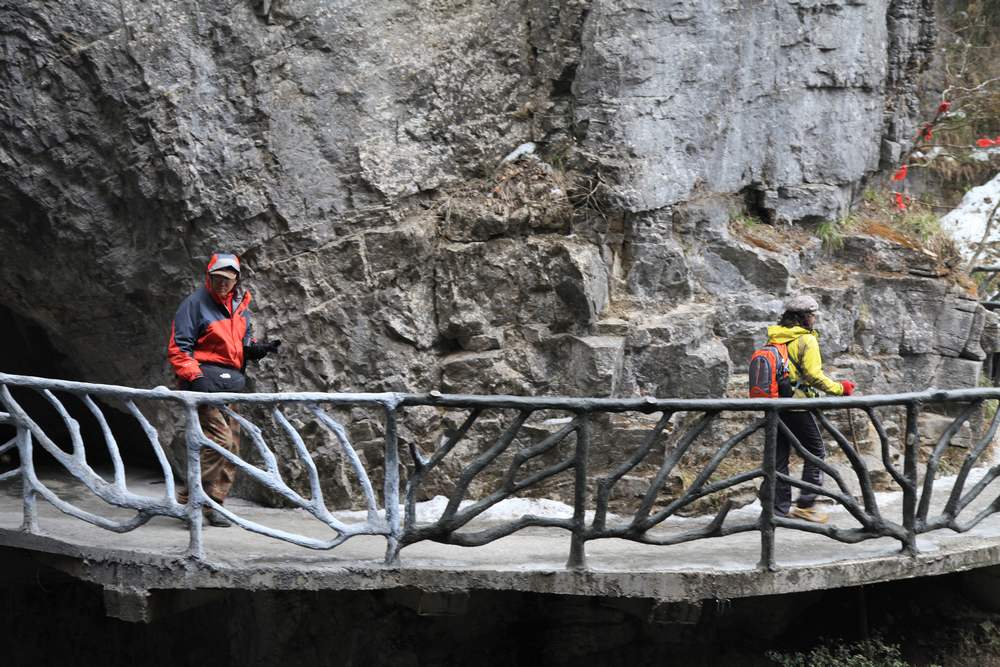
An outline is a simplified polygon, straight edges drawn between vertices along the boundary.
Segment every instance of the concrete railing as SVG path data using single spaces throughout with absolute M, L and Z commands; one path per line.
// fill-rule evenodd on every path
M 1000 389 L 972 389 L 844 398 L 790 399 L 618 399 L 447 395 L 290 393 L 209 394 L 160 388 L 148 390 L 0 374 L 0 423 L 15 427 L 16 436 L 0 448 L 0 454 L 16 450 L 20 459 L 17 468 L 0 474 L 0 482 L 19 476 L 23 483 L 23 531 L 38 532 L 38 496 L 65 513 L 116 533 L 130 531 L 159 515 L 186 520 L 190 530 L 189 555 L 203 558 L 203 508 L 211 507 L 246 530 L 314 549 L 332 549 L 355 535 L 377 535 L 386 538 L 386 563 L 398 563 L 401 548 L 423 540 L 466 546 L 480 546 L 529 527 L 561 528 L 572 535 L 567 567 L 584 568 L 586 542 L 613 537 L 653 545 L 667 545 L 749 531 L 761 533 L 761 568 L 773 569 L 776 527 L 819 533 L 847 544 L 884 536 L 899 540 L 904 553 L 917 554 L 917 535 L 942 528 L 966 532 L 1000 508 L 1000 497 L 972 512 L 970 508 L 1000 473 L 1000 464 L 989 468 L 966 490 L 972 468 L 983 465 L 1000 422 L 997 414 L 965 452 L 946 502 L 932 511 L 931 495 L 943 455 L 963 426 L 988 401 L 1000 399 Z M 238 470 L 331 529 L 332 538 L 323 540 L 262 525 L 214 502 L 201 487 L 200 452 L 211 448 L 232 462 Z M 327 505 L 318 468 L 301 435 L 303 416 L 333 436 L 362 489 L 367 507 L 367 520 L 351 523 L 337 518 Z M 142 428 L 162 471 L 165 492 L 158 498 L 129 491 L 119 446 L 98 402 L 120 402 Z M 828 412 L 859 410 L 875 436 L 881 465 L 904 495 L 901 516 L 883 516 L 871 479 L 870 461 L 834 423 Z M 525 492 L 537 494 L 548 482 L 565 473 L 572 487 L 572 517 L 526 515 L 479 527 L 473 521 L 494 505 Z M 381 413 L 384 444 L 382 505 L 345 428 L 330 411 L 360 407 Z M 176 482 L 156 429 L 136 405 L 162 401 L 180 408 L 184 421 L 189 498 L 184 505 L 176 501 Z M 35 442 L 93 494 L 110 505 L 136 511 L 128 520 L 111 519 L 75 506 L 48 488 L 35 473 Z M 841 504 L 858 525 L 850 527 L 810 523 L 774 514 L 773 501 L 778 479 Z M 724 500 L 715 515 L 684 531 L 659 531 L 664 521 L 690 508 L 694 502 L 758 480 L 761 510 L 751 518 L 731 518 L 732 502 Z M 609 467 L 596 471 L 591 464 L 592 439 L 611 413 L 650 415 L 646 434 Z M 408 411 L 429 408 L 456 418 L 428 453 L 411 436 L 407 443 L 411 462 L 403 485 L 400 474 L 398 422 Z M 841 469 L 807 451 L 778 417 L 780 410 L 811 410 L 849 465 Z M 237 422 L 260 464 L 254 465 L 210 440 L 200 428 L 198 406 L 216 404 Z M 80 426 L 64 405 L 63 394 L 79 398 L 99 425 L 112 465 L 114 479 L 106 480 L 89 464 Z M 264 430 L 243 415 L 262 408 L 269 409 L 268 433 L 285 435 L 308 478 L 308 496 L 287 485 Z M 818 487 L 775 471 L 778 430 L 783 431 L 800 456 L 822 469 L 834 482 L 835 488 Z M 13 395 L 11 389 L 39 392 L 56 411 L 69 431 L 70 451 L 60 448 Z M 616 485 L 639 466 L 655 470 L 628 517 L 608 513 Z M 919 414 L 927 403 L 945 407 L 955 417 L 920 463 Z M 446 508 L 434 520 L 417 520 L 417 502 L 433 478 L 447 468 L 451 477 Z M 697 449 L 710 453 L 693 479 L 669 499 L 660 496 L 685 455 Z M 762 431 L 761 456 L 752 467 L 721 476 L 735 448 Z M 895 449 L 878 410 L 906 411 L 899 446 Z M 454 453 L 487 413 L 491 435 L 477 434 L 474 454 L 461 460 Z M 469 499 L 473 482 L 489 467 L 496 475 L 493 489 Z M 551 431 L 540 435 L 525 426 L 533 415 L 546 416 Z M 740 425 L 723 435 L 710 435 L 722 417 Z M 849 484 L 842 471 L 853 471 L 857 484 Z M 901 469 L 893 457 L 893 449 L 901 453 Z M 285 412 L 295 409 L 299 416 L 289 420 Z

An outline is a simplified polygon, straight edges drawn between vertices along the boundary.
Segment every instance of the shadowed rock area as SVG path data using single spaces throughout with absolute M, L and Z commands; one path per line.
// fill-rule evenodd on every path
M 861 659 L 863 643 L 873 643 L 879 656 L 892 647 L 905 663 L 873 662 L 868 664 L 935 664 L 949 667 L 995 664 L 998 616 L 995 604 L 983 603 L 981 592 L 984 583 L 995 587 L 996 574 L 961 574 L 901 581 L 881 586 L 735 600 L 709 600 L 701 604 L 658 604 L 651 600 L 611 601 L 599 598 L 486 591 L 466 596 L 440 596 L 409 589 L 382 592 L 328 591 L 306 595 L 290 592 L 206 591 L 196 607 L 167 606 L 165 616 L 153 625 L 123 623 L 104 616 L 107 604 L 98 587 L 61 580 L 35 565 L 31 582 L 0 590 L 0 618 L 20 640 L 7 651 L 14 664 L 31 664 L 60 657 L 125 664 L 164 665 L 199 661 L 222 665 L 262 664 L 294 660 L 317 665 L 466 665 L 471 662 L 487 665 L 531 664 L 557 666 L 590 663 L 626 665 L 674 661 L 706 667 L 722 664 L 769 666 L 811 649 L 818 626 L 828 643 L 844 645 Z M 70 641 L 51 645 L 44 626 L 33 620 L 43 614 L 61 627 L 75 628 Z

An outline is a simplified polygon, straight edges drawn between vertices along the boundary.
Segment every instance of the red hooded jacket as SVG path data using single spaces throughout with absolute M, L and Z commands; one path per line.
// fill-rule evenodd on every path
M 225 300 L 221 300 L 210 290 L 209 270 L 219 259 L 233 261 L 239 266 L 238 258 L 233 255 L 218 253 L 212 256 L 205 274 L 205 284 L 181 303 L 174 317 L 168 348 L 168 358 L 176 374 L 182 380 L 190 382 L 203 375 L 200 363 L 207 363 L 242 369 L 245 361 L 244 346 L 252 342 L 249 306 L 251 299 L 250 293 L 242 289 L 239 282 Z

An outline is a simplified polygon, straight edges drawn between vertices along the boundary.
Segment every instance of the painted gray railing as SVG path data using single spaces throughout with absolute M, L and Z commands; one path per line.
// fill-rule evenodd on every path
M 131 531 L 158 514 L 188 521 L 190 533 L 189 555 L 203 558 L 202 508 L 210 506 L 246 530 L 314 549 L 332 549 L 355 535 L 381 535 L 387 540 L 386 563 L 397 563 L 402 547 L 424 540 L 467 546 L 482 545 L 529 527 L 559 528 L 572 534 L 568 568 L 584 568 L 586 542 L 614 537 L 656 546 L 752 531 L 761 533 L 761 567 L 774 569 L 775 527 L 818 533 L 847 544 L 884 536 L 899 540 L 904 553 L 917 554 L 917 535 L 933 530 L 968 531 L 1000 508 L 1000 496 L 982 507 L 981 496 L 1000 473 L 1000 464 L 988 468 L 967 491 L 965 487 L 974 467 L 984 465 L 1000 423 L 997 413 L 963 458 L 946 502 L 932 511 L 934 481 L 946 450 L 960 430 L 989 401 L 1000 399 L 1000 389 L 973 389 L 845 398 L 660 400 L 441 395 L 289 393 L 273 394 L 204 394 L 163 389 L 145 390 L 0 374 L 0 423 L 14 426 L 16 437 L 0 447 L 0 454 L 17 449 L 19 466 L 0 475 L 0 481 L 20 477 L 23 482 L 23 531 L 38 532 L 36 498 L 40 496 L 65 513 L 114 532 Z M 201 448 L 213 448 L 242 472 L 328 527 L 334 536 L 322 540 L 265 526 L 241 516 L 207 497 L 200 480 Z M 340 520 L 328 509 L 319 472 L 304 440 L 284 412 L 294 407 L 333 434 L 359 482 L 367 505 L 367 520 L 353 523 Z M 122 403 L 146 434 L 164 476 L 164 494 L 157 498 L 129 492 L 116 438 L 96 400 Z M 486 413 L 507 418 L 506 426 L 459 469 L 444 511 L 435 520 L 418 520 L 417 497 Z M 875 433 L 882 466 L 903 493 L 901 516 L 886 517 L 880 508 L 862 452 L 833 422 L 828 413 L 847 409 L 863 414 Z M 572 474 L 573 512 L 570 517 L 524 515 L 497 525 L 473 523 L 489 508 L 522 492 L 536 492 L 561 474 Z M 329 411 L 359 407 L 379 411 L 384 421 L 383 507 L 345 429 Z M 590 460 L 594 433 L 611 412 L 660 416 L 626 458 L 607 470 L 593 470 Z M 137 402 L 162 402 L 179 407 L 185 417 L 188 503 L 177 503 L 174 477 L 156 429 L 137 407 Z M 397 423 L 409 411 L 430 407 L 442 414 L 460 410 L 465 417 L 427 455 L 413 439 L 407 443 L 411 461 L 401 499 Z M 847 510 L 858 526 L 820 525 L 774 515 L 772 504 L 777 479 L 830 498 Z M 136 511 L 131 519 L 115 520 L 78 508 L 49 489 L 36 474 L 33 447 L 36 442 L 93 494 L 110 505 Z M 682 532 L 661 530 L 664 522 L 701 499 L 758 479 L 762 509 L 750 518 L 731 518 L 732 502 L 724 501 L 715 515 Z M 857 477 L 858 499 L 836 466 L 809 453 L 779 419 L 779 409 L 811 409 Z M 274 450 L 243 408 L 269 408 L 274 428 L 287 436 L 308 477 L 309 495 L 305 497 L 284 482 Z M 224 449 L 204 435 L 197 416 L 199 404 L 219 405 L 237 422 L 262 463 L 258 467 Z M 107 481 L 90 466 L 79 425 L 59 397 L 63 394 L 77 396 L 98 422 L 112 463 L 113 481 Z M 815 463 L 834 481 L 836 488 L 821 488 L 775 471 L 778 429 L 784 432 L 800 456 Z M 11 393 L 12 388 L 41 392 L 70 431 L 71 451 L 61 449 Z M 610 514 L 610 500 L 616 484 L 642 464 L 657 468 L 630 518 Z M 921 465 L 919 459 L 919 414 L 928 403 L 951 410 L 956 416 Z M 693 481 L 663 505 L 659 495 L 685 455 L 706 444 L 711 455 Z M 763 431 L 761 461 L 719 480 L 719 468 L 739 445 Z M 889 433 L 877 409 L 906 410 L 901 446 L 902 469 L 893 460 Z M 524 428 L 533 415 L 565 415 L 550 434 L 531 439 Z M 707 443 L 712 427 L 727 413 L 746 415 L 743 429 Z M 471 485 L 488 466 L 501 467 L 497 489 L 469 499 Z
M 996 284 L 997 278 L 1000 274 L 1000 265 L 980 265 L 972 268 L 969 274 L 984 273 L 989 274 L 989 277 L 982 281 L 978 290 L 981 297 L 980 304 L 986 309 L 990 311 L 1000 310 L 1000 292 L 998 292 Z M 988 354 L 983 365 L 983 375 L 988 378 L 993 386 L 1000 386 L 1000 353 L 994 352 Z

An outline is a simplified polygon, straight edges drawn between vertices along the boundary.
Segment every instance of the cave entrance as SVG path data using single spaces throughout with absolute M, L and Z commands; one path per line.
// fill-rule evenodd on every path
M 0 371 L 12 374 L 71 380 L 84 380 L 75 363 L 59 350 L 45 330 L 34 322 L 18 315 L 0 303 Z M 116 407 L 95 399 L 115 437 L 128 473 L 129 469 L 159 467 L 156 458 L 141 427 L 130 414 Z M 11 395 L 63 451 L 71 452 L 72 446 L 69 431 L 56 410 L 41 392 L 22 388 L 11 388 Z M 56 396 L 62 401 L 70 415 L 79 422 L 88 463 L 96 469 L 110 468 L 111 460 L 98 422 L 81 400 L 62 392 L 56 392 Z M 54 459 L 35 442 L 34 453 L 36 467 L 43 468 L 59 466 Z M 17 466 L 17 453 L 9 453 L 0 458 L 0 473 Z M 0 425 L 0 445 L 8 441 L 16 435 L 13 427 Z

